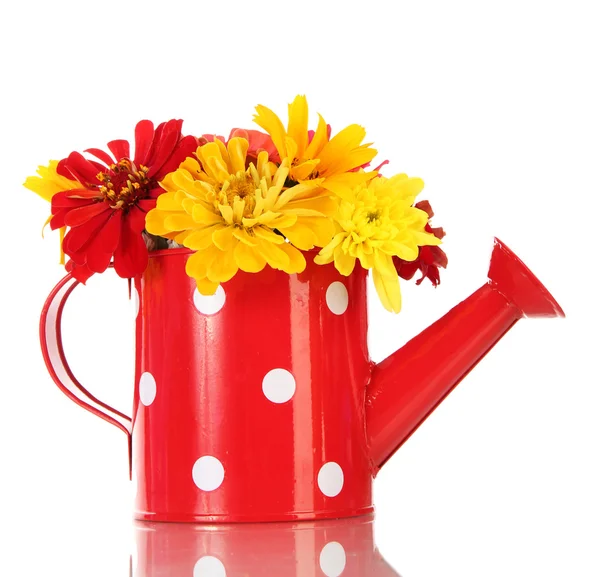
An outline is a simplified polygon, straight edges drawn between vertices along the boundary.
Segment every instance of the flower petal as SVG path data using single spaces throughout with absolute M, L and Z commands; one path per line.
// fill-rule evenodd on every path
M 149 120 L 142 120 L 135 126 L 135 152 L 134 163 L 137 167 L 147 164 L 147 156 L 152 146 L 154 137 L 154 124 Z

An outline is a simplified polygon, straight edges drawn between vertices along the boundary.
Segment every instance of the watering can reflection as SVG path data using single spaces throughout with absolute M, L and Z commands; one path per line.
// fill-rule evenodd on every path
M 293 523 L 258 523 L 207 525 L 203 524 L 134 522 L 135 545 L 131 558 L 131 576 L 139 577 L 191 576 L 196 577 L 400 577 L 378 552 L 373 540 L 373 517 L 369 515 L 348 519 Z
M 100 401 L 79 382 L 67 363 L 60 330 L 64 305 L 78 282 L 67 275 L 51 292 L 41 315 L 40 335 L 45 361 L 55 383 L 74 401 L 127 433 L 135 492 L 135 517 L 141 520 L 209 523 L 313 520 L 356 516 L 373 512 L 371 483 L 380 468 L 514 323 L 522 317 L 565 316 L 556 301 L 527 268 L 501 241 L 495 241 L 487 283 L 379 365 L 370 360 L 367 348 L 366 271 L 357 267 L 349 277 L 342 277 L 332 265 L 318 266 L 308 259 L 306 271 L 293 275 L 267 268 L 256 274 L 240 273 L 219 288 L 213 297 L 202 296 L 185 272 L 187 248 L 152 252 L 147 269 L 134 280 L 133 298 L 136 305 L 136 345 L 133 414 L 131 418 Z

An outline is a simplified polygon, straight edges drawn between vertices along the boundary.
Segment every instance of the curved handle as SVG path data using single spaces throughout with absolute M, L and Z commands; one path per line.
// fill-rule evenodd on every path
M 75 377 L 66 359 L 62 341 L 62 316 L 65 304 L 71 294 L 80 283 L 68 273 L 54 288 L 48 297 L 43 307 L 40 319 L 40 340 L 43 357 L 47 368 L 54 382 L 64 394 L 78 405 L 122 430 L 128 436 L 128 445 L 131 464 L 131 418 L 101 401 L 89 392 Z

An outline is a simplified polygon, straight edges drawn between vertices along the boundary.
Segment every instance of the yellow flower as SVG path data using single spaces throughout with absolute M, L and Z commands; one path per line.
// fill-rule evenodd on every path
M 60 161 L 51 160 L 48 166 L 38 166 L 37 172 L 38 176 L 31 176 L 27 178 L 23 185 L 25 187 L 49 202 L 51 202 L 53 196 L 58 192 L 71 189 L 80 188 L 79 182 L 72 180 L 57 173 L 57 167 Z M 64 264 L 64 254 L 62 250 L 62 242 L 64 238 L 66 227 L 59 228 L 60 234 L 60 244 L 61 248 L 60 259 L 61 264 Z M 50 216 L 44 226 L 51 220 L 52 216 Z
M 289 172 L 289 161 L 285 158 L 279 167 L 270 162 L 266 151 L 258 153 L 256 167 L 252 162 L 247 166 L 246 157 L 249 144 L 245 138 L 234 137 L 226 145 L 217 140 L 200 146 L 196 152 L 197 159 L 188 158 L 176 171 L 166 176 L 160 184 L 167 191 L 158 197 L 157 206 L 146 215 L 146 228 L 150 233 L 168 237 L 196 252 L 187 261 L 186 270 L 188 275 L 196 279 L 199 291 L 203 294 L 214 294 L 219 284 L 232 278 L 239 269 L 246 272 L 258 272 L 267 265 L 291 274 L 303 271 L 307 264 L 300 250 L 309 250 L 316 246 L 322 247 L 331 240 L 334 230 L 333 221 L 326 215 L 335 213 L 338 204 L 325 192 L 316 196 L 313 188 L 299 184 L 289 188 L 285 187 Z
M 332 262 L 341 274 L 347 276 L 351 274 L 358 258 L 363 268 L 373 270 L 373 280 L 380 299 L 387 310 L 399 312 L 401 307 L 400 284 L 392 257 L 396 256 L 407 261 L 414 261 L 419 255 L 419 246 L 440 244 L 440 240 L 424 230 L 428 220 L 427 213 L 412 206 L 416 197 L 424 185 L 422 180 L 401 174 L 388 179 L 383 177 L 374 178 L 368 184 L 354 189 L 352 200 L 342 200 L 336 218 L 337 232 L 329 244 L 322 249 L 314 261 L 318 264 L 326 264 Z
M 309 143 L 308 124 L 308 106 L 305 96 L 297 96 L 288 107 L 288 125 L 287 132 L 278 116 L 270 109 L 261 105 L 257 106 L 254 121 L 269 133 L 281 158 L 290 158 L 290 177 L 293 181 L 310 185 L 316 188 L 323 188 L 347 200 L 351 199 L 352 191 L 355 187 L 365 183 L 375 176 L 375 172 L 367 173 L 355 170 L 371 161 L 378 152 L 368 144 L 361 144 L 366 134 L 364 128 L 355 124 L 350 125 L 330 139 L 328 125 L 320 114 L 319 123 L 313 137 Z

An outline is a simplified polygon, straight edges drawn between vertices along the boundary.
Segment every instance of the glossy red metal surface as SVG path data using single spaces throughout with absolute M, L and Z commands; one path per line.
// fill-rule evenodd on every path
M 202 521 L 207 522 L 289 520 L 352 516 L 371 512 L 371 463 L 367 449 L 364 422 L 364 395 L 371 368 L 366 347 L 366 274 L 359 270 L 349 278 L 342 278 L 332 266 L 324 267 L 309 263 L 305 272 L 297 276 L 269 269 L 257 274 L 238 274 L 212 297 L 201 297 L 184 269 L 188 251 L 168 251 L 151 259 L 146 272 L 134 283 L 140 299 L 140 313 L 137 319 L 137 358 L 133 429 L 133 465 L 139 489 L 136 504 L 136 517 L 148 520 Z
M 381 467 L 389 458 L 410 436 L 449 393 L 491 349 L 498 340 L 523 316 L 564 316 L 563 311 L 547 290 L 515 254 L 499 240 L 495 239 L 487 283 L 395 353 L 375 367 L 367 394 L 367 426 L 371 455 L 376 466 Z
M 181 249 L 153 253 L 146 271 L 134 281 L 134 297 L 139 305 L 136 321 L 136 364 L 133 420 L 131 424 L 133 478 L 136 489 L 135 516 L 141 520 L 214 523 L 312 520 L 355 516 L 372 512 L 371 481 L 381 466 L 497 341 L 522 316 L 562 316 L 562 310 L 538 280 L 508 248 L 496 240 L 490 268 L 490 281 L 392 356 L 374 367 L 367 350 L 366 272 L 358 267 L 350 277 L 341 277 L 333 266 L 316 266 L 310 258 L 305 272 L 296 276 L 268 269 L 256 274 L 239 273 L 212 297 L 202 297 L 184 270 L 189 251 Z M 68 369 L 60 335 L 62 308 L 74 286 L 68 276 L 52 292 L 42 314 L 40 333 L 44 357 L 53 379 L 72 400 L 130 434 L 129 420 L 88 393 Z
M 216 525 L 135 522 L 135 548 L 132 558 L 132 577 L 162 577 L 171 576 L 218 577 L 233 576 L 260 577 L 399 577 L 378 552 L 373 541 L 373 520 L 371 515 L 343 520 L 293 523 L 275 523 Z

